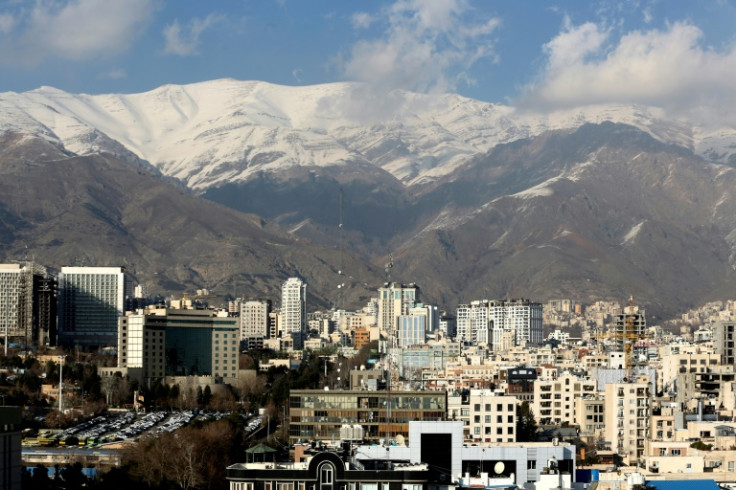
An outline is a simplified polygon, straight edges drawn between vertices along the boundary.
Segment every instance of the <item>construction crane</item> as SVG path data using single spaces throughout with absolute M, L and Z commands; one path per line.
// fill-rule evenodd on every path
M 634 305 L 633 296 L 630 296 L 628 310 L 624 307 L 624 329 L 623 333 L 624 351 L 624 355 L 626 375 L 630 380 L 633 375 L 634 365 L 634 348 L 636 343 L 640 338 L 640 334 L 637 330 L 637 324 L 636 320 L 637 314 L 637 310 Z

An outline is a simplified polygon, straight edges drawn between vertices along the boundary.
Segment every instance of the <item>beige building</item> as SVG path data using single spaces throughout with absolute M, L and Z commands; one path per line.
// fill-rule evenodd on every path
M 595 382 L 586 378 L 579 378 L 568 373 L 566 373 L 556 379 L 552 380 L 537 380 L 534 384 L 534 399 L 533 410 L 538 423 L 560 425 L 564 423 L 577 424 L 575 413 L 575 399 L 587 396 L 593 396 L 597 394 Z
M 270 337 L 269 324 L 269 315 L 271 312 L 271 300 L 248 300 L 240 303 L 239 307 L 240 329 L 240 340 L 261 338 L 264 339 Z
M 720 363 L 720 356 L 714 353 L 685 353 L 683 354 L 674 354 L 666 356 L 662 358 L 662 385 L 667 389 L 673 385 L 680 373 L 697 373 L 706 372 L 707 370 L 716 368 Z
M 448 419 L 463 421 L 464 440 L 475 443 L 516 442 L 515 430 L 516 424 L 516 407 L 519 402 L 516 397 L 500 394 L 488 389 L 472 389 L 462 394 L 455 393 L 448 396 Z
M 649 436 L 649 424 L 651 396 L 649 381 L 643 378 L 638 381 L 630 383 L 608 383 L 605 388 L 606 407 L 605 414 L 605 432 L 606 440 L 611 442 L 612 450 L 621 455 L 628 464 L 633 464 L 639 461 L 644 455 L 645 443 Z
M 644 461 L 645 467 L 650 471 L 662 474 L 667 473 L 703 473 L 705 464 L 704 452 L 691 448 L 689 442 L 653 441 L 647 441 L 645 444 Z
M 575 420 L 579 427 L 581 439 L 593 443 L 604 439 L 605 419 L 605 400 L 602 396 L 592 395 L 580 397 L 575 399 Z

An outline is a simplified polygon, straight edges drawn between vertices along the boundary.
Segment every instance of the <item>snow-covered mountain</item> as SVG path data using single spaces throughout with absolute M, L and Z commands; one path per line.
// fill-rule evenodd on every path
M 681 121 L 666 120 L 659 109 L 629 106 L 588 107 L 551 114 L 523 113 L 508 106 L 482 102 L 452 94 L 420 94 L 401 91 L 377 94 L 364 84 L 338 83 L 312 86 L 290 87 L 258 82 L 224 79 L 186 85 L 166 85 L 145 93 L 92 95 L 72 94 L 48 87 L 22 93 L 0 93 L 0 131 L 37 135 L 63 146 L 66 150 L 81 155 L 106 152 L 138 165 L 149 163 L 166 175 L 180 180 L 189 187 L 200 192 L 229 183 L 245 182 L 258 173 L 279 173 L 292 166 L 316 167 L 341 165 L 359 162 L 378 166 L 407 186 L 432 181 L 447 175 L 474 156 L 501 144 L 533 136 L 551 129 L 574 129 L 585 123 L 608 121 L 632 124 L 662 141 L 687 147 L 714 161 L 730 162 L 736 154 L 736 132 L 731 127 L 706 130 Z

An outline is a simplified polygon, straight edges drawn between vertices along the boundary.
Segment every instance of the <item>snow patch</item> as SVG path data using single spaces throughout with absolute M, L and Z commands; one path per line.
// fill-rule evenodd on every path
M 637 224 L 630 229 L 628 233 L 624 237 L 620 245 L 626 245 L 632 242 L 636 238 L 645 222 L 646 221 L 642 221 Z
M 537 197 L 548 197 L 554 195 L 554 190 L 548 186 L 561 178 L 561 176 L 557 176 L 550 179 L 535 186 L 520 192 L 510 195 L 510 197 L 514 197 L 524 199 L 531 199 Z

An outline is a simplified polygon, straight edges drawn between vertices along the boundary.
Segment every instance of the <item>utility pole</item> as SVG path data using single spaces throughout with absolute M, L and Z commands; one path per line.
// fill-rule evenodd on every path
M 63 356 L 59 356 L 60 370 L 59 393 L 59 410 L 60 414 L 63 414 L 63 400 L 62 396 L 63 378 L 63 364 L 64 358 Z

